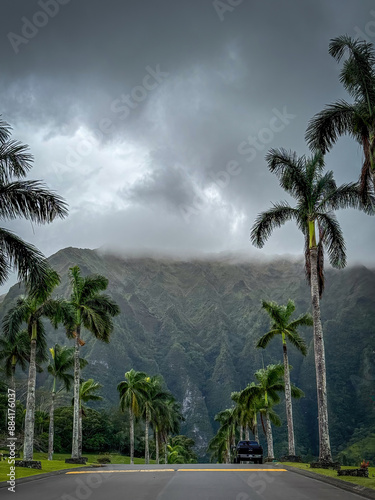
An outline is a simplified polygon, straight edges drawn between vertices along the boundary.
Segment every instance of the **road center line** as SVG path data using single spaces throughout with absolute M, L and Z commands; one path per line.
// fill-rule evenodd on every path
M 120 470 L 116 470 L 76 471 L 70 471 L 65 474 L 92 474 L 121 473 L 130 473 L 134 472 L 137 473 L 146 472 L 150 473 L 171 472 L 183 472 L 181 471 L 190 472 L 248 472 L 252 471 L 257 472 L 261 471 L 266 472 L 286 472 L 286 469 L 269 469 L 251 468 L 243 469 L 245 468 L 237 469 L 187 469 L 182 468 L 180 469 L 138 469 Z

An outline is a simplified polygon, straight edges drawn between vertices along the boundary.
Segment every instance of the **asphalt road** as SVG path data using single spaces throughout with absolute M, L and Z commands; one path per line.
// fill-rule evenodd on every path
M 205 464 L 177 465 L 164 466 L 114 465 L 99 469 L 89 469 L 43 478 L 25 483 L 16 484 L 16 494 L 0 489 L 0 498 L 15 498 L 19 500 L 164 500 L 318 500 L 358 500 L 362 497 L 316 480 L 270 465 L 221 465 Z

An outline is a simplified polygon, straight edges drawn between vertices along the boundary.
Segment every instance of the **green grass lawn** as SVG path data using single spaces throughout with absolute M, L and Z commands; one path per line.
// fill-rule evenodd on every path
M 337 471 L 328 469 L 315 469 L 310 468 L 309 464 L 303 463 L 299 463 L 283 462 L 283 464 L 306 470 L 310 472 L 328 476 L 354 484 L 365 487 L 375 489 L 375 467 L 369 467 L 369 478 L 364 478 L 345 476 L 338 476 Z M 346 469 L 357 468 L 351 466 L 342 466 L 341 469 Z
M 22 478 L 59 470 L 82 467 L 82 465 L 65 464 L 65 458 L 70 458 L 71 454 L 54 454 L 54 458 L 53 461 L 48 461 L 46 453 L 34 453 L 34 460 L 40 460 L 42 464 L 42 469 L 40 470 L 31 469 L 20 467 L 16 467 L 15 471 L 16 473 L 16 479 Z M 130 457 L 124 456 L 117 454 L 111 454 L 111 464 L 130 464 Z M 7 481 L 7 475 L 10 471 L 8 462 L 4 460 L 0 462 L 0 481 Z M 97 454 L 85 453 L 82 455 L 88 458 L 87 466 L 97 462 L 97 458 L 101 455 Z M 135 464 L 144 464 L 144 458 L 135 458 L 134 460 Z M 150 460 L 150 463 L 155 463 L 155 460 Z

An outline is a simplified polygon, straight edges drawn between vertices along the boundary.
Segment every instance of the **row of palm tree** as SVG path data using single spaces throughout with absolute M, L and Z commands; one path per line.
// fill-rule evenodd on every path
M 302 326 L 312 326 L 313 320 L 310 314 L 306 313 L 291 321 L 291 317 L 295 310 L 295 303 L 290 299 L 285 307 L 274 302 L 263 300 L 262 307 L 268 314 L 271 321 L 271 329 L 258 340 L 257 348 L 266 348 L 274 337 L 280 335 L 282 339 L 283 353 L 283 364 L 270 365 L 255 372 L 256 383 L 252 382 L 243 391 L 231 393 L 231 398 L 235 406 L 218 413 L 215 418 L 220 424 L 219 431 L 210 443 L 209 450 L 214 452 L 214 456 L 220 460 L 230 463 L 231 459 L 231 451 L 234 447 L 237 435 L 241 441 L 245 432 L 245 440 L 249 440 L 249 430 L 253 433 L 255 441 L 259 441 L 257 414 L 260 414 L 263 428 L 267 441 L 268 459 L 274 459 L 272 429 L 271 422 L 275 425 L 281 425 L 281 421 L 272 407 L 280 402 L 279 392 L 283 392 L 285 396 L 288 433 L 288 452 L 290 456 L 295 456 L 295 442 L 292 407 L 292 398 L 299 398 L 303 396 L 303 392 L 290 383 L 290 369 L 287 346 L 287 341 L 297 348 L 304 356 L 307 352 L 307 346 L 298 332 L 298 328 Z
M 122 411 L 129 410 L 130 432 L 130 460 L 132 465 L 134 462 L 134 425 L 135 419 L 143 418 L 145 425 L 145 463 L 148 464 L 150 459 L 149 444 L 149 427 L 153 428 L 156 451 L 156 462 L 160 463 L 160 445 L 164 443 L 164 462 L 168 463 L 168 440 L 170 434 L 178 434 L 180 422 L 183 418 L 180 412 L 180 406 L 170 392 L 164 388 L 164 383 L 163 379 L 160 375 L 150 376 L 145 373 L 132 369 L 125 373 L 125 380 L 119 383 L 117 387 L 120 399 L 120 407 Z
M 320 301 L 324 287 L 324 251 L 327 250 L 330 263 L 333 267 L 342 268 L 346 265 L 345 241 L 338 221 L 334 213 L 337 209 L 352 208 L 359 209 L 370 215 L 374 215 L 375 203 L 375 60 L 375 53 L 372 44 L 345 36 L 332 39 L 329 49 L 331 55 L 340 62 L 347 50 L 349 54 L 340 75 L 340 79 L 346 89 L 354 100 L 353 105 L 341 100 L 328 106 L 311 120 L 307 128 L 306 139 L 312 150 L 311 157 L 298 157 L 296 153 L 280 149 L 272 149 L 266 157 L 270 171 L 278 176 L 281 186 L 296 202 L 294 208 L 285 201 L 273 204 L 272 208 L 258 215 L 251 232 L 252 243 L 261 249 L 274 230 L 292 219 L 301 231 L 305 242 L 305 260 L 306 274 L 310 284 L 313 315 L 313 331 L 318 410 L 319 440 L 319 462 L 332 462 L 332 458 L 329 434 L 325 352 L 320 310 Z M 342 134 L 350 134 L 363 148 L 364 160 L 359 181 L 337 186 L 332 171 L 324 172 L 324 155 Z
M 257 370 L 254 375 L 257 383 L 253 382 L 241 391 L 232 393 L 231 397 L 235 405 L 220 412 L 215 416 L 215 420 L 219 422 L 220 426 L 217 433 L 209 443 L 208 450 L 211 454 L 211 458 L 223 463 L 231 463 L 234 458 L 233 454 L 237 439 L 242 440 L 245 430 L 245 440 L 249 440 L 251 431 L 255 440 L 259 443 L 258 418 L 259 414 L 262 426 L 267 442 L 267 459 L 271 461 L 274 457 L 272 425 L 281 426 L 281 420 L 274 410 L 274 406 L 280 403 L 279 393 L 285 393 L 284 372 L 284 364 L 270 364 L 265 368 Z M 305 393 L 291 384 L 291 396 L 295 398 L 302 398 Z
M 104 277 L 99 275 L 81 276 L 79 266 L 70 268 L 70 276 L 72 289 L 70 299 L 52 298 L 52 293 L 60 282 L 60 278 L 54 270 L 47 272 L 48 282 L 44 282 L 43 287 L 17 299 L 16 303 L 10 307 L 3 319 L 3 343 L 9 343 L 9 347 L 19 345 L 20 340 L 25 343 L 28 337 L 30 347 L 24 355 L 18 357 L 20 363 L 23 367 L 27 358 L 29 362 L 28 386 L 25 423 L 24 454 L 24 460 L 32 460 L 35 422 L 35 388 L 36 384 L 37 352 L 39 352 L 39 361 L 45 361 L 46 345 L 45 330 L 43 318 L 48 318 L 55 329 L 62 322 L 69 338 L 75 338 L 73 362 L 71 358 L 71 351 L 66 351 L 59 352 L 55 350 L 51 352 L 56 362 L 56 352 L 59 356 L 59 363 L 73 363 L 74 369 L 74 411 L 72 445 L 72 458 L 77 458 L 81 456 L 81 438 L 80 423 L 81 419 L 80 396 L 80 371 L 82 364 L 78 348 L 85 343 L 81 338 L 81 326 L 94 335 L 97 339 L 108 342 L 110 333 L 113 328 L 112 317 L 120 312 L 118 307 L 112 299 L 107 295 L 99 293 L 107 288 L 108 280 Z M 58 370 L 66 367 L 53 366 L 49 369 L 55 373 L 55 378 L 61 376 Z M 13 354 L 10 364 L 15 367 L 17 353 Z M 50 444 L 49 455 L 53 454 L 53 440 Z M 22 328 L 25 323 L 27 328 L 27 333 L 22 333 Z M 69 379 L 67 375 L 64 381 L 66 386 Z M 53 415 L 53 403 L 50 409 Z

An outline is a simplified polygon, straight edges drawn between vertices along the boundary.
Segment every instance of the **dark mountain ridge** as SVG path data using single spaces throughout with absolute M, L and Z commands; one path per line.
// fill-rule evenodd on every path
M 104 406 L 118 405 L 117 384 L 131 368 L 162 374 L 169 388 L 181 403 L 185 420 L 181 431 L 196 439 L 198 452 L 202 455 L 216 428 L 213 418 L 217 412 L 231 405 L 230 392 L 244 388 L 252 380 L 254 371 L 269 363 L 282 361 L 281 339 L 275 339 L 265 351 L 255 348 L 256 340 L 269 329 L 268 316 L 260 310 L 262 298 L 285 304 L 290 297 L 295 301 L 298 314 L 311 310 L 309 288 L 305 280 L 303 262 L 284 259 L 252 262 L 228 257 L 216 260 L 177 260 L 146 257 L 124 257 L 87 249 L 65 248 L 49 258 L 50 264 L 61 274 L 62 282 L 57 294 L 69 296 L 68 269 L 74 265 L 79 265 L 83 274 L 97 273 L 105 275 L 109 280 L 108 292 L 118 303 L 122 312 L 116 319 L 114 332 L 108 345 L 95 341 L 87 332 L 82 334 L 86 343 L 81 352 L 89 362 L 84 374 L 85 378 L 92 377 L 103 384 Z M 328 391 L 332 447 L 336 454 L 344 449 L 354 434 L 359 438 L 375 431 L 374 404 L 371 396 L 374 392 L 375 370 L 374 356 L 375 348 L 375 272 L 363 266 L 357 266 L 340 271 L 328 269 L 326 273 L 326 288 L 321 305 L 326 348 Z M 292 381 L 305 391 L 306 397 L 294 404 L 297 453 L 317 454 L 317 419 L 315 373 L 311 329 L 304 329 L 300 331 L 310 347 L 305 359 L 291 348 Z M 286 425 L 275 431 L 275 451 L 279 454 L 287 450 Z M 12 287 L 0 306 L 1 315 L 20 292 L 18 285 Z M 69 344 L 61 327 L 56 333 L 49 329 L 49 341 Z M 276 411 L 284 418 L 284 407 L 281 403 Z M 40 376 L 40 383 L 44 382 L 46 376 Z

